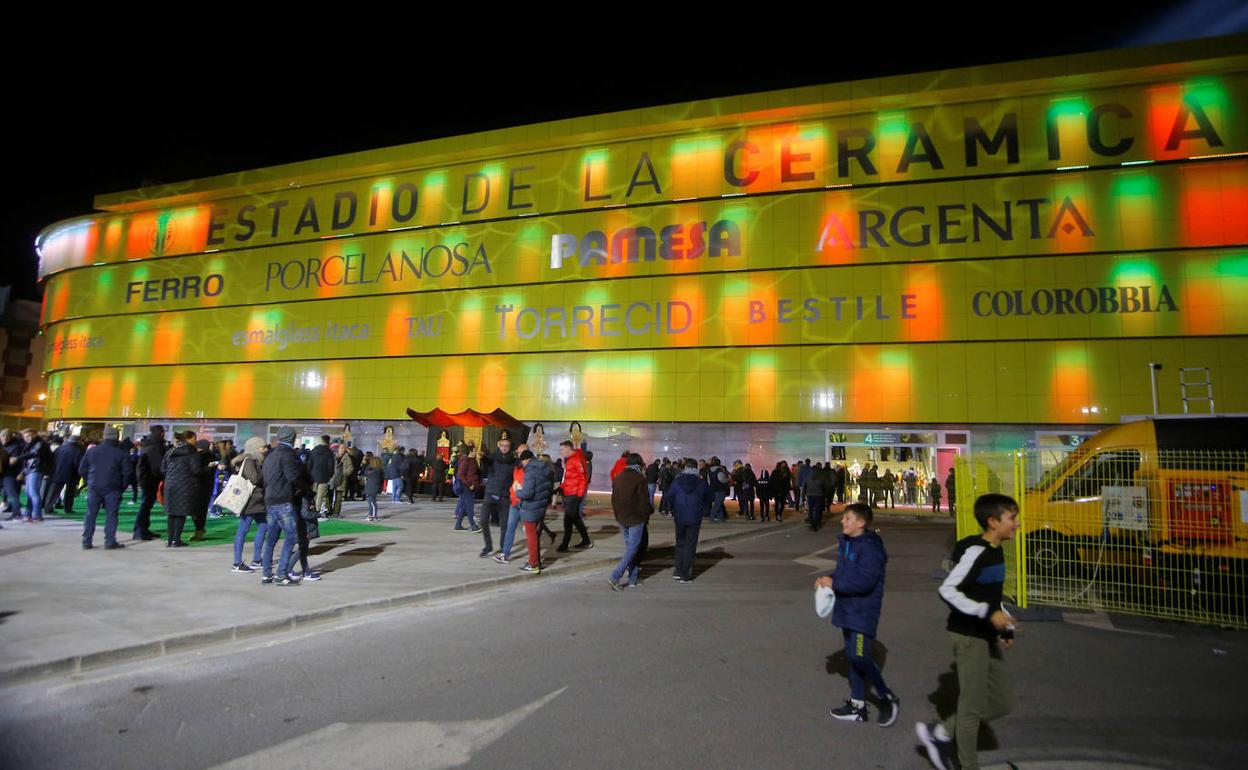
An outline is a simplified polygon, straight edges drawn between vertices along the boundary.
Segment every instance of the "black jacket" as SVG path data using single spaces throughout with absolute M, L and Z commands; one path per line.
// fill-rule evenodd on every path
M 168 448 L 162 437 L 158 439 L 151 434 L 143 439 L 139 456 L 136 462 L 135 470 L 139 486 L 154 487 L 165 477 L 161 467 Z
M 485 483 L 485 494 L 503 497 L 509 501 L 514 469 L 517 461 L 513 453 L 504 454 L 499 450 L 494 450 L 486 456 L 489 463 L 489 475 Z
M 167 516 L 182 517 L 193 516 L 201 500 L 201 477 L 204 470 L 200 455 L 194 446 L 183 444 L 172 449 L 165 457 L 159 468 L 164 477 L 164 509 Z
M 262 467 L 265 491 L 264 501 L 268 506 L 291 503 L 309 489 L 310 479 L 305 466 L 301 464 L 292 448 L 288 445 L 279 443 L 266 457 Z
M 334 473 L 334 460 L 333 453 L 329 446 L 322 443 L 313 448 L 308 459 L 307 465 L 312 484 L 329 483 Z
M 83 454 L 79 464 L 74 470 L 74 479 L 85 476 L 88 489 L 99 494 L 105 494 L 123 491 L 132 481 L 133 466 L 129 451 L 113 439 L 108 439 Z M 60 462 L 71 446 L 81 451 L 81 447 L 75 442 L 68 442 L 58 452 L 58 475 L 60 471 Z
M 20 464 L 23 472 L 28 474 L 34 472 L 49 473 L 52 468 L 52 453 L 46 441 L 41 437 L 37 435 L 30 443 L 25 445 L 23 452 L 14 459 Z
M 77 437 L 71 437 L 54 454 L 54 468 L 51 481 L 55 484 L 64 484 L 76 487 L 81 476 L 79 468 L 84 456 L 84 449 Z

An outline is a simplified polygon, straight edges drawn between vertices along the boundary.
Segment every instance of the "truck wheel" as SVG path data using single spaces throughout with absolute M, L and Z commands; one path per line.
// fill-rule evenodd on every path
M 1027 542 L 1028 565 L 1030 573 L 1038 577 L 1061 577 L 1069 575 L 1075 571 L 1078 554 L 1077 550 L 1065 535 L 1047 530 L 1040 530 L 1029 535 Z

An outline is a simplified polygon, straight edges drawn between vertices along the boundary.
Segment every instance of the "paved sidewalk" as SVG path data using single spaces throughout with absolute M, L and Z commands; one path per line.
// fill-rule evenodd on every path
M 124 551 L 104 551 L 99 522 L 95 550 L 80 550 L 81 523 L 52 517 L 42 525 L 7 523 L 0 536 L 0 683 L 169 653 L 190 647 L 365 613 L 447 599 L 502 586 L 514 580 L 537 580 L 575 570 L 607 569 L 619 559 L 624 545 L 604 497 L 589 500 L 587 522 L 595 548 L 558 555 L 547 536 L 543 538 L 543 575 L 532 576 L 519 572 L 527 554 L 521 527 L 510 565 L 477 556 L 483 545 L 480 534 L 452 532 L 453 502 L 379 503 L 382 521 L 368 532 L 322 537 L 310 547 L 312 569 L 323 572 L 323 580 L 290 588 L 260 584 L 260 575 L 231 573 L 232 545 L 168 550 L 161 540 L 126 544 Z M 703 523 L 699 551 L 704 552 L 721 542 L 780 527 L 797 527 L 799 518 L 764 525 L 734 517 L 723 523 Z M 656 514 L 651 521 L 650 552 L 672 546 L 674 532 L 669 519 Z M 346 519 L 360 522 L 367 512 L 364 503 L 348 503 L 342 510 Z M 562 536 L 562 511 L 551 509 L 547 524 Z M 833 543 L 839 528 L 834 526 L 810 537 Z M 249 541 L 243 557 L 250 562 L 253 547 Z M 494 545 L 498 549 L 498 531 L 493 527 Z

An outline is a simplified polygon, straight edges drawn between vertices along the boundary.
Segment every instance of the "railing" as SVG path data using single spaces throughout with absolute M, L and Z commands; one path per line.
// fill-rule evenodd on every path
M 1038 452 L 976 453 L 971 461 L 956 459 L 958 536 L 963 537 L 981 531 L 974 517 L 974 499 L 993 491 L 1011 496 L 1019 502 L 1021 527 L 1016 537 L 1005 545 L 1007 572 L 1006 593 L 1018 605 L 1040 604 L 1109 611 L 1248 629 L 1248 451 L 1157 451 L 1143 446 L 1075 456 L 1058 468 L 1042 474 Z

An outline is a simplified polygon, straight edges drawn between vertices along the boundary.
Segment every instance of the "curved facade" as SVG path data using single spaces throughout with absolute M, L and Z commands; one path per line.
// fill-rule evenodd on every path
M 972 437 L 1091 426 L 1153 411 L 1148 364 L 1160 362 L 1161 411 L 1180 412 L 1178 369 L 1209 368 L 1219 412 L 1248 410 L 1248 40 L 1237 37 L 754 94 L 505 129 L 99 197 L 100 213 L 48 227 L 39 238 L 50 419 L 324 423 L 403 420 L 404 409 L 503 409 L 523 420 L 565 424 L 573 420 L 671 446 L 678 436 L 739 436 L 746 453 L 822 455 L 829 430 L 965 429 Z

